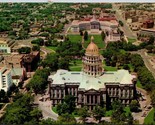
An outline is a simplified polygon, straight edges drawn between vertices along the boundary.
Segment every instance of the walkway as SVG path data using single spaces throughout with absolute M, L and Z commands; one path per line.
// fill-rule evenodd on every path
M 39 109 L 42 110 L 43 118 L 45 119 L 50 118 L 56 120 L 57 120 L 58 116 L 58 115 L 51 110 L 51 101 L 39 101 L 39 99 L 41 96 L 42 95 L 37 95 L 36 97 L 35 95 L 35 99 L 34 103 L 37 104 L 38 104 Z
M 139 88 L 138 87 L 135 89 L 138 89 L 136 90 L 142 94 L 142 98 L 145 100 L 141 100 L 139 101 L 140 105 L 142 111 L 137 113 L 132 113 L 134 120 L 138 120 L 139 122 L 139 124 L 143 124 L 144 122 L 145 117 L 148 115 L 151 110 L 151 109 L 146 108 L 151 104 L 151 100 L 149 94 L 148 95 L 147 91 L 143 90 L 145 89 Z M 146 114 L 145 116 L 143 115 Z

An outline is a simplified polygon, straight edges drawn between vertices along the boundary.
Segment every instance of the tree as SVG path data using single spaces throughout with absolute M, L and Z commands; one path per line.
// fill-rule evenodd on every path
M 47 55 L 43 62 L 42 63 L 43 67 L 49 67 L 52 71 L 56 71 L 58 68 L 58 55 L 55 53 L 49 53 L 51 54 L 47 54 Z
M 37 38 L 39 39 L 32 40 L 31 43 L 33 44 L 37 44 L 41 46 L 45 45 L 44 44 L 44 40 L 41 38 Z
M 113 108 L 112 118 L 111 116 L 112 121 L 117 123 L 122 122 L 125 120 L 125 114 L 123 108 L 123 106 L 120 101 L 116 101 L 112 102 L 112 110 Z
M 93 115 L 97 121 L 98 119 L 100 124 L 101 118 L 105 116 L 105 110 L 101 107 L 97 105 L 96 107 L 95 105 L 95 109 L 91 112 L 93 112 Z
M 148 51 L 148 53 L 152 53 L 152 50 L 155 48 L 154 45 L 149 45 L 145 47 Z
M 22 47 L 18 49 L 18 52 L 21 54 L 29 54 L 31 52 L 31 48 L 29 47 Z
M 124 24 L 123 23 L 120 19 L 119 21 L 119 25 L 123 27 Z
M 72 115 L 68 113 L 64 113 L 66 114 L 62 114 L 62 115 L 58 117 L 58 122 L 57 120 L 58 123 L 66 125 L 67 124 L 76 124 L 76 120 L 73 115 Z
M 38 124 L 41 125 L 55 125 L 56 123 L 57 122 L 50 118 L 47 119 L 45 120 L 46 119 L 40 120 L 42 121 Z
M 7 107 L 5 115 L 3 116 L 2 123 L 7 124 L 24 124 L 26 122 L 30 121 L 30 119 L 33 119 L 31 115 L 30 117 L 30 111 L 32 111 L 32 104 L 34 100 L 33 96 L 30 96 L 32 95 L 28 93 L 26 94 L 25 94 L 20 97 L 14 102 Z
M 44 90 L 46 87 L 48 83 L 47 80 L 49 73 L 49 69 L 45 68 L 43 69 L 38 69 L 31 80 L 30 81 L 26 86 L 27 90 L 28 90 L 32 89 L 35 93 L 36 94 L 44 92 Z
M 101 33 L 102 40 L 104 41 L 106 36 L 103 30 Z
M 151 35 L 149 39 L 148 44 L 153 44 L 155 40 L 155 38 Z
M 28 83 L 26 87 L 29 89 L 31 89 L 32 88 L 35 94 L 40 93 L 42 90 L 44 86 L 44 84 L 46 81 L 42 78 L 39 76 L 34 76 L 33 79 L 30 80 L 29 85 Z
M 40 51 L 40 46 L 38 45 L 34 45 L 32 48 L 33 51 Z
M 78 113 L 83 122 L 85 122 L 86 117 L 90 116 L 89 115 L 87 106 L 85 106 L 81 108 L 78 110 Z
M 35 108 L 31 111 L 30 112 L 30 116 L 37 120 L 39 123 L 39 121 L 43 116 L 42 115 L 42 111 L 37 108 Z
M 88 39 L 88 32 L 86 30 L 84 33 L 84 40 L 87 41 Z
M 83 30 L 80 30 L 80 36 L 83 36 Z
M 63 103 L 59 104 L 57 107 L 58 114 L 61 115 L 67 113 L 72 114 L 72 113 L 75 109 L 75 97 L 71 95 L 66 95 L 68 96 L 65 96 Z
M 138 111 L 140 106 L 137 100 L 132 100 L 129 106 L 131 111 L 133 112 L 137 112 Z
M 129 125 L 133 125 L 133 117 L 131 113 L 129 113 L 127 117 L 127 122 Z
M 155 109 L 155 90 L 153 90 L 151 94 L 151 103 Z
M 59 58 L 58 68 L 60 69 L 64 69 L 68 70 L 69 68 L 69 60 L 66 58 L 61 58 L 60 60 Z

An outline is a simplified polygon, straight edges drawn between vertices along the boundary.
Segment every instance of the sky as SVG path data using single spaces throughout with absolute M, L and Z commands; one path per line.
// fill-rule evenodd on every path
M 102 2 L 106 3 L 107 2 L 150 2 L 155 3 L 155 0 L 51 0 L 49 1 L 58 2 L 79 2 L 77 3 L 81 2 L 83 3 L 86 2 Z M 48 0 L 0 0 L 0 2 L 48 2 Z

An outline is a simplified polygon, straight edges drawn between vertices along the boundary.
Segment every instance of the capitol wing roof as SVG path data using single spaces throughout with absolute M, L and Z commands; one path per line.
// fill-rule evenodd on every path
M 107 83 L 113 83 L 128 84 L 132 84 L 132 82 L 133 76 L 130 74 L 129 74 L 128 70 L 127 70 L 121 69 L 123 70 L 113 71 L 109 71 L 104 73 L 100 78 L 102 82 Z
M 114 84 L 118 83 L 121 84 L 132 84 L 132 81 L 134 77 L 133 75 L 129 74 L 128 70 L 125 70 L 121 69 L 123 70 L 113 71 L 104 72 L 102 76 L 96 77 L 91 76 L 87 75 L 86 75 L 82 72 L 72 72 L 65 70 L 58 70 L 56 74 L 52 76 L 50 76 L 48 77 L 53 79 L 52 85 L 53 84 L 70 84 L 79 83 L 79 89 L 83 89 L 88 90 L 93 89 L 98 90 L 102 88 L 105 88 L 105 84 L 109 84 L 107 83 Z
M 53 79 L 53 83 L 51 84 L 57 84 L 72 83 L 77 83 L 81 82 L 82 77 L 81 79 L 82 74 L 81 76 L 82 73 L 80 72 L 70 72 L 66 70 L 61 70 L 63 69 L 59 70 L 58 70 L 56 74 L 51 77 Z

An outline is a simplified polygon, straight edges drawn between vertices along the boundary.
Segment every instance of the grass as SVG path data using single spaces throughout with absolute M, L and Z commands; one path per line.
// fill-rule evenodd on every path
M 109 110 L 108 112 L 107 110 L 105 116 L 108 117 L 112 116 L 112 114 L 113 110 Z
M 49 46 L 46 47 L 51 50 L 56 51 L 57 47 Z
M 82 67 L 82 60 L 75 60 L 75 65 L 73 60 L 72 62 L 71 62 L 69 67 L 70 71 L 81 71 Z M 108 66 L 105 65 L 105 62 L 103 62 L 104 67 L 103 65 L 103 67 L 105 71 L 117 71 L 117 68 L 116 67 Z
M 126 54 L 126 51 L 122 49 L 120 49 L 120 51 L 122 54 Z
M 129 105 L 128 107 L 127 105 L 124 109 L 124 111 L 127 113 L 125 113 L 128 117 L 129 113 L 131 113 Z
M 105 60 L 103 60 L 103 64 L 102 62 L 104 70 L 107 71 L 117 71 L 117 67 L 107 66 L 106 65 Z
M 57 115 L 58 114 L 57 109 L 57 107 L 52 107 L 53 113 L 54 111 Z
M 137 41 L 136 40 L 135 38 L 127 38 L 129 40 L 127 41 L 133 43 Z
M 144 120 L 144 124 L 152 124 L 150 123 L 155 124 L 154 117 L 153 119 L 155 111 L 153 108 L 153 111 L 152 109 Z
M 148 55 L 153 56 L 155 56 L 155 54 L 153 53 L 148 53 Z
M 134 70 L 133 66 L 130 64 L 128 64 L 129 67 L 131 72 L 135 71 Z
M 108 66 L 104 66 L 104 70 L 107 71 L 117 71 L 117 68 L 116 67 Z
M 144 88 L 143 87 L 140 81 L 138 79 L 136 85 L 136 86 L 140 88 Z
M 105 46 L 105 44 L 102 39 L 101 35 L 93 35 L 89 35 L 88 39 L 89 40 L 85 41 L 84 46 L 87 47 L 91 40 L 90 41 L 91 37 L 92 36 L 94 36 L 94 43 L 96 43 L 96 45 L 100 48 L 104 48 Z M 82 40 L 82 36 L 78 35 L 68 35 L 69 38 L 71 42 L 81 42 Z
M 82 67 L 82 60 L 76 60 L 71 62 L 69 67 L 70 71 L 81 71 Z M 75 63 L 74 64 L 74 62 L 75 62 Z

